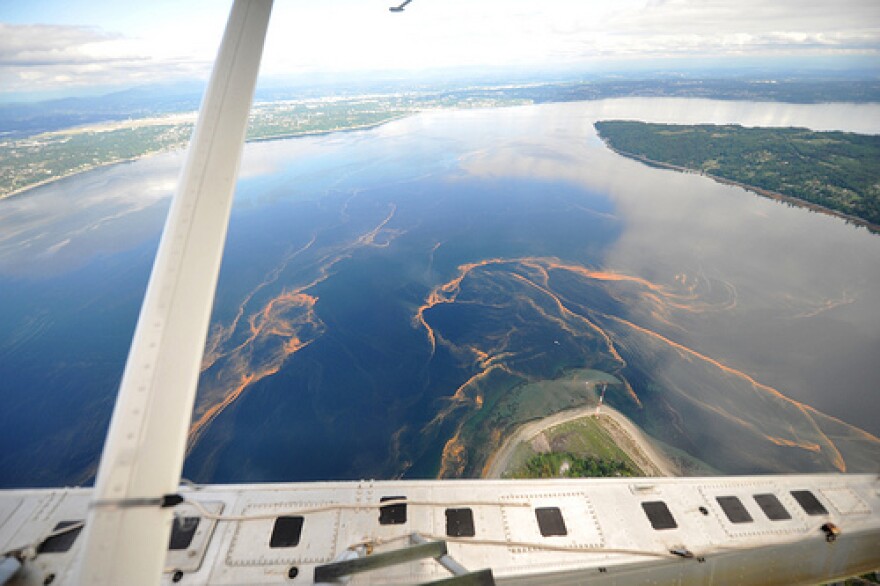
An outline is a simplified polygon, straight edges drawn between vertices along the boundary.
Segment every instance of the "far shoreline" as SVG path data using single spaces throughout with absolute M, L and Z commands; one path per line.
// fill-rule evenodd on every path
M 138 161 L 152 157 L 186 150 L 189 145 L 188 141 L 184 147 L 176 147 L 147 152 L 131 157 L 98 163 L 88 167 L 74 170 L 61 175 L 44 179 L 30 185 L 24 186 L 7 193 L 0 195 L 0 201 L 23 195 L 30 191 L 82 174 L 95 170 Z M 373 129 L 392 122 L 404 119 L 419 112 L 398 115 L 381 121 L 351 126 L 325 130 L 317 130 L 266 136 L 264 137 L 247 138 L 244 143 L 253 143 L 279 141 L 307 137 L 323 136 L 338 133 L 346 133 Z
M 36 183 L 22 187 L 0 196 L 0 202 L 15 197 L 26 194 L 27 192 L 82 174 L 100 169 L 133 162 L 149 158 L 158 155 L 170 153 L 180 150 L 176 148 L 162 150 L 144 153 L 133 157 L 102 162 L 89 167 L 68 172 L 61 175 L 44 179 Z

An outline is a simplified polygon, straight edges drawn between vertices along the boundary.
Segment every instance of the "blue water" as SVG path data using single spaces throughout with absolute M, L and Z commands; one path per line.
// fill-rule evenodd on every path
M 772 438 L 825 441 L 785 435 L 785 429 L 807 429 L 804 414 L 783 401 L 776 421 L 765 420 L 748 382 L 667 343 L 667 339 L 847 424 L 838 447 L 851 470 L 866 468 L 880 453 L 873 440 L 853 440 L 853 427 L 880 434 L 876 393 L 880 380 L 873 358 L 880 353 L 880 238 L 832 218 L 775 203 L 703 178 L 648 168 L 609 153 L 592 132 L 592 121 L 628 109 L 684 117 L 760 119 L 762 105 L 695 105 L 682 101 L 612 102 L 426 114 L 367 131 L 249 145 L 243 164 L 214 311 L 211 362 L 202 376 L 194 421 L 247 380 L 234 402 L 198 429 L 184 475 L 203 482 L 379 478 L 436 475 L 443 446 L 477 407 L 465 404 L 433 424 L 457 388 L 481 370 L 476 350 L 496 355 L 513 373 L 481 390 L 489 400 L 517 380 L 550 379 L 572 368 L 601 367 L 629 379 L 643 404 L 621 394 L 608 398 L 658 437 L 725 471 L 834 470 L 828 453 L 764 444 Z M 0 486 L 48 486 L 91 482 L 181 156 L 172 154 L 86 173 L 0 203 Z M 423 316 L 441 340 L 433 350 L 426 328 L 414 320 L 433 289 L 453 279 L 466 263 L 488 263 L 467 274 L 456 300 L 428 308 Z M 809 126 L 810 106 L 774 107 L 769 123 L 785 119 Z M 855 124 L 845 112 L 815 106 L 816 126 Z M 620 283 L 585 278 L 575 270 L 608 271 L 643 281 Z M 747 430 L 696 406 L 716 400 L 719 411 L 752 421 Z M 587 320 L 613 339 L 626 366 L 611 356 L 600 336 Z M 763 458 L 723 447 L 737 442 L 771 454 Z M 675 295 L 657 301 L 645 282 Z M 817 415 L 826 434 L 839 424 Z

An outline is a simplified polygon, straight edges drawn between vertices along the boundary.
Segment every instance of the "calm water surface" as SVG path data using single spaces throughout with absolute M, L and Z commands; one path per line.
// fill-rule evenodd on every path
M 880 105 L 788 105 L 672 99 L 627 99 L 506 109 L 430 112 L 367 131 L 247 145 L 193 425 L 186 475 L 201 481 L 433 476 L 449 463 L 441 454 L 463 422 L 513 381 L 551 379 L 568 369 L 589 366 L 616 372 L 632 385 L 609 399 L 657 437 L 724 471 L 875 469 L 878 458 L 880 367 L 880 237 L 838 219 L 782 204 L 697 176 L 650 168 L 607 151 L 592 127 L 594 120 L 620 118 L 683 123 L 732 123 L 880 133 Z M 97 461 L 158 237 L 182 157 L 174 153 L 89 172 L 0 203 L 0 487 L 87 483 Z

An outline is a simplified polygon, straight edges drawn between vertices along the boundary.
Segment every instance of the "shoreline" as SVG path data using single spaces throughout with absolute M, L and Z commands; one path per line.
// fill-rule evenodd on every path
M 157 151 L 147 152 L 137 156 L 104 162 L 83 169 L 79 169 L 54 177 L 48 178 L 27 186 L 19 188 L 8 193 L 0 195 L 0 201 L 1 201 L 27 193 L 29 191 L 84 173 L 111 166 L 134 162 L 154 156 L 169 153 L 179 149 L 174 148 Z
M 176 147 L 147 152 L 133 157 L 102 162 L 89 167 L 68 172 L 58 176 L 41 180 L 36 183 L 21 187 L 10 192 L 0 195 L 0 201 L 25 194 L 29 191 L 84 173 L 115 165 L 129 163 L 155 156 L 170 153 L 188 148 L 188 143 L 182 147 Z M 400 120 L 419 112 L 398 115 L 384 120 L 348 127 L 344 127 L 326 130 L 317 130 L 245 139 L 245 144 L 250 143 L 266 142 L 286 140 L 304 137 L 309 137 L 352 132 L 376 128 L 385 124 Z
M 401 114 L 380 121 L 361 124 L 357 125 L 326 130 L 315 130 L 251 138 L 246 139 L 245 143 L 267 142 L 313 136 L 319 136 L 337 133 L 345 133 L 373 129 L 389 123 L 403 119 L 418 113 L 420 111 L 414 111 L 409 113 Z
M 786 203 L 815 212 L 843 219 L 848 223 L 867 229 L 871 233 L 880 234 L 880 226 L 858 217 L 812 202 L 770 190 L 729 179 L 696 169 L 655 160 L 613 147 L 605 137 L 599 137 L 608 149 L 619 155 L 638 162 L 654 167 L 707 177 L 720 184 L 738 187 L 765 198 Z
M 667 455 L 658 449 L 647 435 L 627 417 L 612 407 L 603 405 L 597 422 L 615 439 L 616 446 L 623 451 L 647 474 L 657 473 L 661 476 L 670 477 L 681 476 L 680 470 Z M 520 444 L 531 441 L 541 433 L 568 422 L 595 416 L 596 406 L 589 406 L 562 411 L 546 417 L 520 425 L 491 456 L 480 478 L 500 478 L 506 472 L 515 451 Z

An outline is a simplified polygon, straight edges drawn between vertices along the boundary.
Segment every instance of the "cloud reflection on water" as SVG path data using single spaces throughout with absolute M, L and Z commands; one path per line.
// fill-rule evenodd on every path
M 625 229 L 606 255 L 605 266 L 668 284 L 679 273 L 709 276 L 735 286 L 740 307 L 729 315 L 691 316 L 679 325 L 687 331 L 687 343 L 752 373 L 762 381 L 785 390 L 788 395 L 878 434 L 880 429 L 871 389 L 880 388 L 880 375 L 871 356 L 880 353 L 880 244 L 878 237 L 835 218 L 760 197 L 736 187 L 721 185 L 705 177 L 651 168 L 604 149 L 592 128 L 592 121 L 614 117 L 685 123 L 740 123 L 748 125 L 792 124 L 815 128 L 880 132 L 880 108 L 876 105 L 827 104 L 815 105 L 767 104 L 670 99 L 629 99 L 592 103 L 556 105 L 512 110 L 502 127 L 515 128 L 515 137 L 542 143 L 549 128 L 552 155 L 545 149 L 482 149 L 464 158 L 461 166 L 476 177 L 536 177 L 549 180 L 562 179 L 608 194 Z

